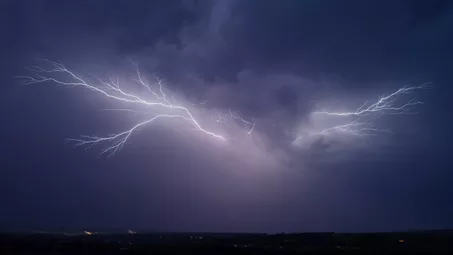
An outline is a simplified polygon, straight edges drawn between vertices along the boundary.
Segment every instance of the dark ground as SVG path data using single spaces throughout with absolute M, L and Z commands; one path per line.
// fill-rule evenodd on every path
M 292 254 L 296 253 L 311 254 L 331 253 L 336 254 L 421 254 L 453 254 L 453 231 L 432 231 L 427 232 L 376 233 L 362 234 L 316 233 L 264 235 L 256 234 L 225 234 L 189 233 L 119 234 L 91 233 L 91 235 L 82 233 L 44 233 L 22 234 L 0 234 L 0 254 L 151 254 L 236 254 L 240 253 L 255 254 Z

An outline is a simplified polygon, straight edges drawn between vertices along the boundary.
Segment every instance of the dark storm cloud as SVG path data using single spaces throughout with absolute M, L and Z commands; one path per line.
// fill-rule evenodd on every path
M 230 37 L 238 39 L 251 59 L 264 61 L 266 68 L 273 63 L 275 67 L 288 68 L 310 74 L 314 72 L 335 73 L 354 80 L 361 79 L 368 79 L 385 75 L 396 75 L 393 70 L 396 66 L 415 65 L 405 57 L 414 54 L 419 55 L 424 43 L 436 40 L 441 45 L 448 45 L 451 35 L 445 28 L 452 24 L 449 20 L 451 9 L 450 1 L 440 1 L 433 5 L 423 1 L 350 1 L 286 1 L 276 4 L 272 1 L 250 1 L 242 2 L 243 6 L 240 11 L 243 21 L 240 36 L 234 35 Z M 424 33 L 433 33 L 430 37 Z M 427 7 L 429 11 L 425 13 Z
M 348 231 L 451 227 L 453 223 L 447 216 L 453 209 L 447 205 L 448 184 L 452 177 L 446 157 L 448 142 L 443 133 L 451 127 L 446 98 L 451 92 L 447 85 L 451 82 L 453 9 L 450 1 L 345 1 L 167 1 L 8 1 L 2 2 L 1 28 L 6 37 L 0 42 L 3 57 L 2 114 L 5 119 L 0 138 L 5 142 L 2 164 L 1 192 L 0 226 L 29 228 L 36 227 L 138 227 L 167 230 L 246 231 Z M 107 161 L 80 150 L 69 148 L 62 143 L 67 136 L 115 131 L 119 122 L 89 110 L 101 104 L 90 98 L 89 105 L 84 95 L 56 89 L 50 86 L 25 88 L 9 77 L 23 73 L 22 66 L 30 64 L 36 56 L 60 60 L 81 72 L 87 72 L 97 65 L 104 71 L 111 66 L 115 70 L 116 63 L 134 59 L 150 74 L 157 73 L 168 81 L 168 87 L 193 103 L 208 100 L 207 107 L 215 109 L 233 109 L 257 121 L 257 141 L 244 140 L 240 149 L 228 154 L 195 140 L 182 142 L 155 126 L 134 140 L 117 156 Z M 376 141 L 360 143 L 358 151 L 336 141 L 316 139 L 300 152 L 288 148 L 299 124 L 310 123 L 310 113 L 320 100 L 363 101 L 393 90 L 407 82 L 416 84 L 432 80 L 437 87 L 423 93 L 426 104 L 417 117 L 387 119 L 383 124 L 405 131 L 410 124 L 413 136 L 407 132 Z M 240 159 L 234 156 L 244 152 L 251 153 Z M 262 164 L 253 164 L 252 159 L 260 159 Z

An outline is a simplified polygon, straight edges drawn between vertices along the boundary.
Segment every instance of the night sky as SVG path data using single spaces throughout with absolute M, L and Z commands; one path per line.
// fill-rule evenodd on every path
M 453 171 L 451 155 L 453 56 L 453 2 L 446 0 L 431 1 L 415 0 L 307 0 L 230 0 L 207 1 L 185 0 L 97 0 L 64 1 L 60 0 L 2 0 L 0 4 L 0 112 L 0 230 L 135 229 L 166 231 L 253 232 L 355 231 L 386 231 L 453 228 Z M 164 79 L 166 90 L 195 111 L 202 124 L 221 132 L 210 117 L 231 108 L 245 119 L 257 121 L 254 132 L 249 136 L 246 129 L 237 126 L 227 134 L 236 137 L 225 143 L 200 134 L 184 121 L 152 122 L 134 133 L 121 150 L 110 157 L 100 154 L 103 145 L 86 150 L 65 140 L 83 135 L 106 135 L 124 130 L 135 124 L 136 116 L 99 110 L 120 106 L 116 102 L 83 88 L 65 88 L 50 82 L 26 85 L 16 76 L 31 75 L 25 67 L 40 64 L 40 58 L 59 61 L 78 73 L 102 77 L 117 76 L 128 80 L 134 78 L 135 70 L 131 62 L 138 63 L 144 76 L 150 78 L 156 75 Z M 393 132 L 360 138 L 341 135 L 306 139 L 301 147 L 291 143 L 308 125 L 313 125 L 312 112 L 322 106 L 334 110 L 355 109 L 364 102 L 393 92 L 405 85 L 417 86 L 430 81 L 429 88 L 418 90 L 412 95 L 425 103 L 415 106 L 415 114 L 382 116 L 376 124 Z

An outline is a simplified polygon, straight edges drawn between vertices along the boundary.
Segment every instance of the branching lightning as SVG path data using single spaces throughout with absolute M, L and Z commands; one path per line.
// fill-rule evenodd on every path
M 358 136 L 374 135 L 379 132 L 383 132 L 390 133 L 392 132 L 389 130 L 382 130 L 375 128 L 370 124 L 366 122 L 362 122 L 354 121 L 353 122 L 328 128 L 321 130 L 318 134 L 326 135 L 334 133 L 347 133 Z
M 247 134 L 251 135 L 255 127 L 255 122 L 251 122 L 247 121 L 241 117 L 240 118 L 239 114 L 235 113 L 232 112 L 230 108 L 229 111 L 230 117 L 242 123 L 245 127 L 249 128 Z
M 384 115 L 387 114 L 410 114 L 412 109 L 417 105 L 423 104 L 423 102 L 419 101 L 414 98 L 403 104 L 397 104 L 398 97 L 402 95 L 411 93 L 413 90 L 425 88 L 427 84 L 423 84 L 415 87 L 406 86 L 386 96 L 381 97 L 374 103 L 370 105 L 368 101 L 363 104 L 353 112 L 330 112 L 326 111 L 314 112 L 316 114 L 321 114 L 337 116 L 366 116 L 372 114 Z
M 413 110 L 415 106 L 420 105 L 424 103 L 413 98 L 405 102 L 398 102 L 398 100 L 401 96 L 409 94 L 415 90 L 426 88 L 427 84 L 423 84 L 415 87 L 405 86 L 390 94 L 379 98 L 376 102 L 372 103 L 366 102 L 359 107 L 355 111 L 347 112 L 316 111 L 312 113 L 315 115 L 323 115 L 331 117 L 338 117 L 347 118 L 349 123 L 337 125 L 308 133 L 309 136 L 323 135 L 323 136 L 342 133 L 357 136 L 366 136 L 375 135 L 379 133 L 392 133 L 392 131 L 388 129 L 377 129 L 372 123 L 373 120 L 385 115 L 391 115 L 414 114 Z M 302 135 L 297 137 L 293 142 L 293 144 L 298 142 L 306 136 Z M 366 118 L 366 121 L 361 119 Z
M 47 82 L 53 82 L 60 86 L 83 88 L 121 104 L 120 108 L 103 109 L 102 111 L 122 112 L 141 117 L 130 128 L 105 136 L 81 136 L 77 138 L 70 138 L 66 140 L 74 143 L 76 147 L 82 147 L 89 149 L 95 146 L 101 146 L 101 154 L 113 155 L 123 148 L 133 134 L 150 123 L 164 119 L 178 119 L 183 123 L 194 130 L 208 137 L 222 141 L 231 139 L 207 129 L 193 113 L 189 108 L 178 102 L 173 95 L 167 95 L 164 89 L 163 80 L 157 77 L 155 83 L 148 85 L 143 76 L 137 63 L 133 62 L 137 77 L 126 85 L 134 84 L 144 89 L 146 93 L 134 93 L 121 84 L 119 79 L 108 78 L 108 82 L 93 76 L 95 82 L 88 80 L 65 67 L 62 63 L 49 60 L 42 60 L 46 67 L 34 66 L 27 69 L 33 72 L 33 76 L 18 76 L 23 79 L 25 84 L 37 84 Z M 379 97 L 375 102 L 366 102 L 353 111 L 338 112 L 332 111 L 313 111 L 311 117 L 317 116 L 328 119 L 329 125 L 319 126 L 304 131 L 305 135 L 299 135 L 293 141 L 293 145 L 303 141 L 305 137 L 328 136 L 342 134 L 360 137 L 365 136 L 372 136 L 382 133 L 393 133 L 388 129 L 381 129 L 376 127 L 374 121 L 385 115 L 395 115 L 414 114 L 413 108 L 424 103 L 414 98 L 404 101 L 407 96 L 416 90 L 425 88 L 426 84 L 418 86 L 405 86 L 390 94 Z M 213 121 L 230 128 L 239 126 L 247 130 L 249 136 L 255 131 L 256 124 L 255 120 L 247 120 L 239 113 L 230 109 L 213 117 Z M 203 107 L 209 101 L 202 101 L 192 107 Z
M 34 72 L 35 76 L 20 76 L 24 81 L 25 84 L 31 84 L 42 83 L 50 81 L 63 86 L 84 88 L 99 94 L 112 100 L 122 102 L 131 106 L 138 105 L 143 106 L 147 109 L 153 108 L 153 111 L 148 111 L 141 112 L 130 108 L 120 109 L 105 109 L 105 111 L 118 111 L 131 112 L 135 114 L 150 115 L 147 119 L 138 123 L 129 129 L 118 133 L 102 137 L 96 136 L 82 136 L 77 139 L 68 139 L 68 141 L 75 142 L 76 146 L 84 146 L 88 149 L 94 146 L 102 144 L 108 144 L 102 151 L 102 154 L 106 153 L 110 156 L 121 150 L 132 134 L 140 128 L 159 119 L 180 119 L 186 122 L 192 126 L 194 130 L 198 131 L 210 137 L 224 141 L 228 139 L 223 136 L 206 129 L 204 129 L 188 108 L 176 103 L 172 95 L 173 103 L 168 100 L 163 88 L 162 80 L 156 77 L 157 81 L 157 89 L 145 82 L 138 66 L 135 62 L 132 62 L 136 68 L 137 79 L 135 81 L 138 85 L 142 86 L 147 90 L 148 94 L 147 98 L 136 94 L 130 93 L 121 88 L 119 79 L 114 80 L 110 77 L 108 83 L 96 77 L 97 83 L 94 84 L 73 72 L 60 63 L 48 60 L 42 60 L 49 65 L 49 69 L 38 66 L 34 66 L 28 69 Z M 54 77 L 57 74 L 62 74 L 66 76 L 69 81 L 60 80 Z M 155 110 L 158 110 L 159 114 L 155 114 Z
M 215 121 L 220 124 L 223 124 L 229 127 L 233 126 L 236 123 L 238 123 L 245 128 L 248 129 L 247 134 L 251 135 L 255 128 L 256 123 L 248 121 L 241 117 L 240 118 L 240 114 L 229 109 L 228 113 L 220 114 L 217 115 Z

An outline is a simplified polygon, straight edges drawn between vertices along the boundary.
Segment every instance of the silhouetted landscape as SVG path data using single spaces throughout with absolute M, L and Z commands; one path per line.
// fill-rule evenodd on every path
M 158 233 L 142 234 L 131 231 L 121 234 L 110 234 L 94 232 L 70 233 L 43 233 L 21 234 L 0 234 L 0 254 L 235 254 L 239 253 L 256 254 L 293 254 L 297 253 L 310 254 L 318 254 L 327 252 L 337 254 L 363 253 L 372 254 L 407 254 L 422 253 L 431 254 L 436 253 L 453 254 L 453 231 L 449 230 L 442 231 L 379 233 L 365 233 L 361 234 L 343 233 L 260 234 L 208 233 Z

